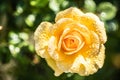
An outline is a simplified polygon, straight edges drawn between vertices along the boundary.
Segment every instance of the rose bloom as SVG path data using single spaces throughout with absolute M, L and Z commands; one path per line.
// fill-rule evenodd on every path
M 98 17 L 95 14 L 91 13 L 84 13 L 80 10 L 78 8 L 72 7 L 60 12 L 56 15 L 55 22 L 54 24 L 53 24 L 49 22 L 43 22 L 39 25 L 34 34 L 35 45 L 35 49 L 38 55 L 45 59 L 50 67 L 55 71 L 55 76 L 58 76 L 64 72 L 67 73 L 77 73 L 81 75 L 82 76 L 86 76 L 94 73 L 97 72 L 98 69 L 102 67 L 104 62 L 105 56 L 105 50 L 104 43 L 105 43 L 107 39 L 105 30 L 104 25 L 104 23 L 100 21 Z

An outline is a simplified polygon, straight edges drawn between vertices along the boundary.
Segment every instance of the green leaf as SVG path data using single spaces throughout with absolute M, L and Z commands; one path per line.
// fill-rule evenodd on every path
M 49 0 L 31 0 L 30 3 L 31 6 L 38 7 L 45 7 L 47 5 L 48 1 Z
M 118 23 L 115 21 L 108 21 L 110 22 L 106 22 L 105 25 L 107 32 L 115 31 L 118 30 Z
M 54 11 L 54 12 L 58 12 L 60 9 L 60 5 L 57 0 L 50 0 L 49 5 L 50 9 Z
M 16 44 L 20 43 L 20 41 L 19 37 L 17 33 L 11 31 L 9 34 L 9 39 L 10 37 L 9 43 L 12 44 Z
M 117 10 L 117 9 L 114 5 L 109 2 L 104 2 L 100 3 L 97 9 L 97 11 L 101 14 L 99 15 L 100 17 L 103 21 L 113 19 L 115 17 Z
M 34 14 L 30 14 L 30 16 L 29 14 L 25 20 L 26 24 L 30 27 L 33 27 L 35 19 L 35 15 Z
M 94 12 L 96 9 L 96 5 L 94 1 L 92 0 L 85 0 L 84 7 L 86 11 L 90 12 Z
M 74 80 L 84 80 L 85 77 L 83 77 L 77 74 L 74 75 Z
M 20 32 L 22 33 L 19 33 L 19 37 L 24 40 L 28 40 L 29 38 L 28 34 L 24 32 Z

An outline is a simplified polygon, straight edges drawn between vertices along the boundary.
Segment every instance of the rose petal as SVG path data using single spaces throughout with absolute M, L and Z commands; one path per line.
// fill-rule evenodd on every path
M 58 50 L 62 49 L 61 48 L 62 41 L 63 37 L 67 34 L 70 29 L 71 28 L 66 28 L 63 32 L 59 40 L 58 45 Z
M 56 62 L 56 61 L 51 58 L 47 58 L 46 60 L 48 64 L 55 72 L 55 74 L 54 72 L 55 76 L 58 76 L 64 72 L 62 71 L 57 67 Z
M 63 54 L 63 52 L 62 51 L 58 51 L 57 49 L 56 38 L 53 36 L 52 36 L 49 41 L 48 44 L 49 49 L 48 50 L 50 57 L 56 61 L 56 63 L 57 67 L 63 71 L 64 72 L 65 70 L 66 72 L 68 68 L 69 69 L 71 66 L 75 58 L 75 56 L 70 56 Z
M 76 30 L 78 30 L 81 34 L 82 36 L 83 34 L 86 41 L 86 44 L 89 44 L 90 42 L 89 31 L 87 27 L 83 25 L 79 24 L 79 23 L 67 18 L 63 18 L 59 20 L 58 20 L 54 26 L 55 28 L 53 33 L 55 34 L 53 34 L 58 40 L 57 40 L 58 42 L 60 38 L 63 32 L 66 28 L 70 28 L 70 30 L 72 30 L 76 28 Z
M 56 41 L 55 37 L 53 36 L 52 36 L 49 41 L 48 45 L 49 49 L 48 51 L 51 58 L 56 61 L 56 66 L 61 70 L 64 72 L 68 70 L 66 69 L 69 69 L 71 66 L 75 58 L 73 57 L 75 56 L 71 56 L 71 57 L 64 54 L 62 54 L 62 52 L 56 50 L 57 48 L 55 44 L 57 43 L 55 43 Z
M 82 76 L 86 76 L 90 74 L 92 74 L 97 71 L 97 70 L 94 65 L 94 64 L 91 60 L 91 59 L 83 57 L 82 55 L 79 55 L 76 59 L 72 66 L 70 70 L 72 73 L 77 73 L 81 75 Z
M 84 47 L 77 53 L 80 54 L 80 53 L 85 57 L 92 57 L 98 54 L 100 46 L 100 41 L 98 35 L 93 31 L 91 31 L 90 38 L 91 36 L 90 40 L 91 38 L 91 44 L 88 44 L 84 45 Z
M 50 32 L 52 28 L 52 24 L 48 22 L 42 22 L 38 27 L 35 32 L 34 35 L 35 45 L 35 49 L 37 53 L 37 54 L 44 58 L 49 56 L 47 51 L 48 41 L 50 37 L 51 33 L 50 35 Z
M 70 23 L 67 25 L 65 26 L 71 29 L 69 30 L 72 30 L 69 32 L 73 33 L 71 31 L 74 30 L 75 30 L 80 33 L 82 37 L 83 37 L 85 42 L 87 43 L 85 44 L 90 44 L 91 42 L 90 37 L 89 33 L 90 35 L 90 32 L 87 27 L 78 23 Z
M 100 39 L 101 43 L 105 43 L 107 39 L 104 26 L 103 22 L 101 22 L 99 18 L 94 14 L 92 13 L 88 13 L 84 14 L 81 10 L 73 7 L 69 8 L 65 10 L 60 12 L 56 15 L 55 22 L 56 22 L 61 19 L 64 18 L 72 18 L 74 20 L 79 21 L 80 19 L 80 23 L 86 26 L 90 29 L 94 31 L 96 31 L 96 32 L 100 37 Z
M 105 51 L 105 46 L 102 44 L 101 44 L 99 52 L 97 56 L 93 58 L 93 62 L 94 60 L 98 68 L 102 68 L 103 64 L 104 64 L 105 54 L 104 55 Z
M 58 67 L 58 68 L 67 73 L 70 72 L 70 68 L 71 68 L 75 60 L 78 55 L 74 54 L 75 55 L 69 55 L 69 56 L 61 54 L 62 55 L 63 55 L 62 59 L 58 61 L 56 61 L 56 63 Z
M 70 72 L 75 73 L 77 73 L 81 75 L 82 76 L 84 76 L 89 75 L 94 73 L 99 69 L 97 68 L 101 68 L 103 66 L 105 55 L 104 53 L 105 49 L 104 45 L 101 45 L 100 52 L 97 56 L 90 58 L 86 58 L 81 55 L 78 56 L 72 66 L 70 70 Z
M 56 22 L 61 19 L 64 18 L 71 18 L 75 20 L 78 20 L 81 15 L 83 15 L 83 12 L 78 9 L 79 8 L 72 7 L 70 8 L 69 8 L 65 10 L 58 13 L 57 14 L 55 19 L 55 23 Z
M 73 34 L 72 33 L 74 32 L 71 32 L 72 28 L 71 30 L 71 27 L 67 28 L 63 31 L 63 32 L 59 40 L 58 45 L 58 52 L 61 48 L 62 44 L 62 40 L 67 33 L 70 32 L 72 34 L 70 35 L 68 35 L 72 37 L 73 36 L 75 38 L 76 37 L 76 39 L 80 41 L 78 44 L 78 46 L 76 50 L 70 52 L 66 52 L 66 51 L 63 53 L 70 55 L 76 52 L 81 49 L 84 44 L 85 43 L 81 41 L 81 38 L 80 33 L 77 35 L 75 35 L 75 33 Z M 68 50 L 70 49 L 65 48 Z M 68 37 L 67 35 L 66 37 Z M 78 30 L 78 32 L 79 32 L 79 31 Z M 81 30 L 81 32 L 82 32 L 82 31 Z M 78 33 L 76 33 L 76 34 L 77 34 Z M 65 46 L 64 45 L 64 47 L 65 47 Z
M 99 55 L 96 53 L 99 53 L 99 47 L 100 49 L 99 43 L 99 39 L 97 34 L 94 33 L 96 32 L 91 32 L 91 36 L 92 34 L 91 38 L 93 42 L 90 44 L 93 44 L 89 46 L 89 45 L 85 47 L 77 53 L 75 55 L 71 55 L 67 56 L 59 52 L 55 54 L 58 54 L 59 58 L 60 58 L 58 62 L 57 60 L 57 65 L 62 71 L 66 72 L 79 73 L 81 75 L 89 75 L 91 72 L 91 74 L 97 71 L 96 67 L 94 66 L 92 62 L 90 62 L 90 59 L 96 56 L 97 55 Z M 96 62 L 93 63 L 96 64 Z M 87 62 L 86 60 L 87 58 Z M 61 59 L 63 60 L 60 60 Z
M 51 58 L 55 59 L 53 60 L 58 60 L 59 58 L 59 56 L 56 51 L 57 49 L 57 47 L 56 38 L 53 36 L 52 35 L 48 42 L 48 52 Z
M 60 36 L 63 32 L 65 28 L 66 30 L 66 25 L 70 24 L 68 23 L 73 23 L 75 22 L 71 19 L 67 18 L 63 18 L 59 20 L 59 22 L 58 20 L 54 26 L 54 30 L 53 33 L 55 34 L 53 34 L 59 41 L 60 37 Z
M 78 19 L 80 19 L 80 23 L 86 26 L 86 28 L 87 26 L 89 30 L 91 30 L 95 31 L 98 35 L 100 39 L 101 44 L 102 43 L 105 43 L 107 39 L 105 30 L 104 25 L 104 23 L 100 21 L 98 17 L 95 15 L 91 13 L 87 13 L 85 14 Z

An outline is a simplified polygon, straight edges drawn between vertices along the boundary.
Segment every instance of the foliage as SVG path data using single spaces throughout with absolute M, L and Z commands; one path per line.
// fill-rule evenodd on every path
M 120 51 L 119 47 L 120 41 L 120 12 L 119 6 L 120 2 L 119 0 L 0 0 L 0 80 L 119 80 L 120 68 Z M 72 73 L 65 74 L 65 73 L 58 77 L 53 76 L 53 71 L 47 66 L 46 62 L 35 53 L 34 46 L 33 34 L 38 25 L 43 21 L 47 21 L 54 22 L 54 18 L 56 13 L 67 8 L 73 6 L 78 7 L 85 12 L 92 12 L 99 16 L 102 21 L 104 21 L 108 37 L 108 40 L 106 44 L 106 57 L 104 67 L 96 73 L 96 74 L 84 77 L 77 74 L 70 74 Z

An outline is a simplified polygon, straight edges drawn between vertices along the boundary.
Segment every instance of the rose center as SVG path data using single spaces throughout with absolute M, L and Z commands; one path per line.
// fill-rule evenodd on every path
M 69 51 L 75 50 L 77 48 L 81 41 L 79 40 L 81 39 L 76 36 L 72 36 L 70 35 L 68 36 L 63 39 L 62 46 L 64 50 Z
M 73 38 L 67 38 L 63 40 L 65 41 L 64 42 L 67 48 L 77 48 L 77 45 L 79 41 L 77 39 Z

